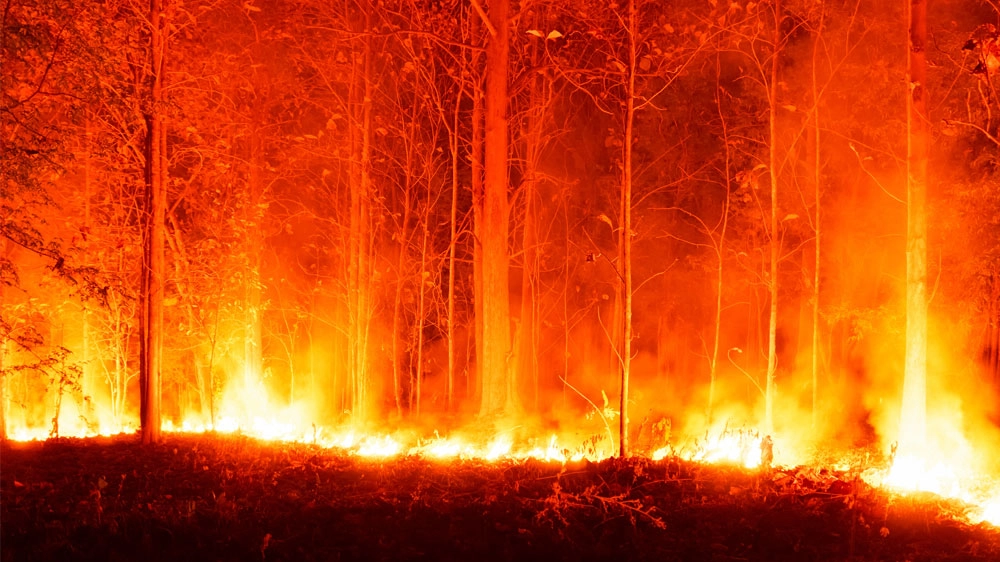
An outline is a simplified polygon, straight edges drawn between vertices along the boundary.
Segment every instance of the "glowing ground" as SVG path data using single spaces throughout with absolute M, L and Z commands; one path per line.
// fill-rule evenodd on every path
M 437 460 L 423 455 L 378 460 L 299 443 L 264 443 L 237 436 L 171 434 L 161 446 L 142 448 L 134 436 L 4 444 L 0 474 L 3 562 L 39 560 L 455 560 L 795 560 L 889 560 L 984 561 L 1000 559 L 1000 528 L 970 524 L 963 516 L 968 506 L 928 494 L 899 496 L 864 483 L 858 466 L 843 471 L 813 468 L 778 469 L 768 472 L 729 465 L 706 465 L 674 458 L 560 462 L 529 459 L 473 460 Z

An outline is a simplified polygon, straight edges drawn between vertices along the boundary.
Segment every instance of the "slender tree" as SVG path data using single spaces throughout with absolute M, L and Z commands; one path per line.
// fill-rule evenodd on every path
M 411 217 L 415 189 L 413 183 L 415 164 L 414 143 L 407 142 L 403 149 L 405 154 L 402 166 L 404 176 L 401 181 L 402 201 L 401 212 L 398 218 L 397 232 L 394 236 L 398 243 L 398 256 L 396 266 L 397 276 L 392 318 L 392 360 L 394 399 L 397 415 L 401 417 L 403 413 L 402 406 L 403 381 L 402 376 L 404 363 L 403 350 L 405 343 L 402 326 L 404 318 L 403 297 L 407 285 L 411 278 L 406 274 L 411 256 L 409 252 L 411 233 Z M 411 117 L 402 134 L 408 136 L 413 134 L 413 122 L 416 120 Z M 414 115 L 417 110 L 417 104 L 411 104 Z
M 351 115 L 350 134 L 351 157 L 349 166 L 350 200 L 348 283 L 348 306 L 350 325 L 348 340 L 351 411 L 356 422 L 366 420 L 372 403 L 368 351 L 368 341 L 372 319 L 371 309 L 373 296 L 371 288 L 372 258 L 372 185 L 370 172 L 372 148 L 372 101 L 373 95 L 372 72 L 373 56 L 370 36 L 365 35 L 355 41 L 355 48 L 352 52 L 352 71 L 348 97 L 348 104 Z M 356 6 L 364 14 L 358 24 L 362 33 L 367 33 L 371 27 L 372 6 L 365 2 Z
M 909 36 L 907 58 L 907 180 L 906 282 L 906 346 L 899 442 L 901 453 L 918 454 L 926 436 L 926 367 L 927 321 L 926 266 L 927 238 L 926 210 L 927 170 L 929 131 L 927 116 L 926 30 L 927 0 L 913 0 L 908 5 Z
M 779 57 L 781 43 L 782 7 L 781 0 L 774 0 L 774 32 L 768 95 L 769 99 L 769 159 L 770 193 L 770 226 L 769 233 L 770 267 L 768 279 L 769 298 L 768 353 L 765 393 L 765 431 L 770 432 L 774 429 L 773 416 L 776 387 L 777 353 L 776 345 L 777 337 L 778 293 L 778 263 L 780 250 L 778 207 L 779 159 L 777 138 Z
M 509 412 L 516 407 L 512 366 L 507 365 L 511 348 L 510 325 L 508 233 L 509 229 L 508 188 L 508 135 L 507 126 L 510 7 L 510 0 L 498 0 L 489 6 L 488 19 L 484 18 L 489 31 L 486 50 L 485 124 L 484 149 L 484 185 L 481 216 L 483 228 L 479 231 L 482 246 L 483 280 L 482 293 L 476 296 L 483 301 L 483 337 L 479 357 L 482 363 L 482 383 L 481 416 L 492 416 Z
M 453 411 L 455 395 L 456 345 L 456 288 L 458 232 L 458 204 L 460 187 L 459 174 L 461 156 L 459 152 L 459 129 L 462 104 L 465 100 L 465 84 L 462 83 L 455 97 L 451 124 L 448 128 L 448 139 L 451 179 L 451 195 L 449 209 L 448 281 L 447 290 L 447 334 L 446 332 L 448 361 L 447 374 L 447 408 L 449 412 Z
M 4 443 L 7 439 L 7 408 L 6 373 L 4 369 L 4 360 L 7 354 L 8 328 L 5 322 L 0 319 L 0 326 L 6 332 L 0 335 L 0 443 Z M 6 259 L 8 240 L 4 237 L 0 237 L 0 256 Z M 4 295 L 6 287 L 4 282 L 0 279 L 0 307 L 4 306 Z
M 812 292 L 812 303 L 811 366 L 811 424 L 814 431 L 818 428 L 818 419 L 820 332 L 819 328 L 820 316 L 821 245 L 822 235 L 821 221 L 822 169 L 820 101 L 820 89 L 818 85 L 817 76 L 824 18 L 824 7 L 820 6 L 819 22 L 815 31 L 811 69 L 811 87 L 814 155 L 813 166 L 814 210 L 813 222 L 814 234 L 814 254 Z
M 718 85 L 721 63 L 717 57 L 716 66 L 716 104 L 719 114 L 719 120 L 722 131 L 722 141 L 724 145 L 724 165 L 722 171 L 724 175 L 725 197 L 720 219 L 717 229 L 718 233 L 717 238 L 708 229 L 704 229 L 711 239 L 711 246 L 714 251 L 716 260 L 716 286 L 714 320 L 711 355 L 709 359 L 710 365 L 710 376 L 707 411 L 707 417 L 711 425 L 714 415 L 715 399 L 718 371 L 718 362 L 722 323 L 725 255 L 727 230 L 729 223 L 730 208 L 732 193 L 732 151 L 729 127 L 722 105 L 722 87 Z
M 548 105 L 542 97 L 542 73 L 538 70 L 543 39 L 539 38 L 528 47 L 529 55 L 528 99 L 520 135 L 524 145 L 521 197 L 523 210 L 521 230 L 521 258 L 520 316 L 516 332 L 512 359 L 516 361 L 520 383 L 518 387 L 522 393 L 531 385 L 532 408 L 537 410 L 539 390 L 538 382 L 538 338 L 541 322 L 538 317 L 539 295 L 539 256 L 537 231 L 539 227 L 538 190 L 540 156 L 545 137 L 544 120 Z
M 143 444 L 159 443 L 161 437 L 161 384 L 163 328 L 164 242 L 167 172 L 166 135 L 163 111 L 163 87 L 166 31 L 161 0 L 151 0 L 149 8 L 150 84 L 149 89 L 150 101 L 146 115 L 147 130 L 146 135 L 145 201 L 143 239 L 141 336 L 140 361 L 140 420 Z
M 481 405 L 484 379 L 483 371 L 484 367 L 483 353 L 485 337 L 484 332 L 485 304 L 484 277 L 483 238 L 485 230 L 484 215 L 484 140 L 485 110 L 484 105 L 485 93 L 483 84 L 479 74 L 482 56 L 479 50 L 470 50 L 468 64 L 469 75 L 473 76 L 471 91 L 472 103 L 471 116 L 471 138 L 469 142 L 471 179 L 470 183 L 473 212 L 473 311 L 476 354 L 477 358 L 472 374 L 475 379 L 466 387 L 473 397 L 478 398 Z M 473 3 L 475 10 L 470 10 L 469 23 L 469 32 L 470 42 L 478 43 L 483 32 L 484 20 L 478 4 Z
M 624 117 L 624 141 L 622 147 L 622 172 L 619 217 L 619 267 L 622 278 L 621 290 L 623 306 L 622 319 L 622 342 L 620 354 L 621 378 L 619 404 L 620 409 L 619 446 L 619 456 L 626 457 L 629 453 L 629 419 L 628 414 L 632 351 L 632 316 L 633 312 L 632 261 L 632 237 L 633 147 L 634 128 L 636 108 L 637 38 L 638 33 L 636 0 L 629 0 L 626 31 L 628 39 L 627 54 L 627 84 Z

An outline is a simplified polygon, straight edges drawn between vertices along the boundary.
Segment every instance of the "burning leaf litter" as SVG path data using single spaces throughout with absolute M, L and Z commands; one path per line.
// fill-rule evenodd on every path
M 448 455 L 443 463 L 429 453 L 437 449 L 450 455 L 464 446 L 454 439 L 438 438 L 422 443 L 421 455 L 401 446 L 391 456 L 381 454 L 398 442 L 355 434 L 351 451 L 301 442 L 264 442 L 237 434 L 171 434 L 162 447 L 141 447 L 133 436 L 6 444 L 1 478 L 4 560 L 30 553 L 36 561 L 99 558 L 155 559 L 376 560 L 426 558 L 500 560 L 536 558 L 578 560 L 616 556 L 632 559 L 764 559 L 778 562 L 797 560 L 995 560 L 1000 553 L 1000 531 L 949 516 L 962 510 L 955 502 L 898 496 L 868 485 L 859 477 L 863 463 L 853 461 L 848 471 L 809 467 L 748 469 L 738 463 L 705 464 L 670 455 L 659 461 L 642 457 L 564 460 L 506 454 L 495 460 Z M 538 446 L 543 452 L 553 445 L 551 438 Z M 513 442 L 499 439 L 502 450 Z M 378 454 L 362 457 L 362 449 Z
M 583 439 L 552 434 L 546 439 L 523 444 L 502 433 L 486 438 L 464 437 L 460 435 L 442 436 L 436 432 L 430 438 L 416 439 L 404 432 L 396 434 L 366 432 L 350 428 L 337 430 L 312 426 L 310 431 L 297 431 L 295 424 L 255 416 L 246 424 L 233 417 L 221 418 L 215 429 L 189 421 L 178 425 L 167 422 L 164 429 L 175 434 L 197 434 L 206 433 L 242 435 L 268 442 L 309 444 L 363 458 L 390 459 L 410 457 L 444 461 L 471 460 L 492 462 L 529 460 L 567 464 L 581 461 L 600 462 L 613 456 L 613 447 L 597 447 L 593 436 Z M 880 466 L 867 466 L 859 476 L 867 485 L 894 493 L 927 492 L 965 504 L 963 519 L 973 524 L 985 523 L 1000 528 L 1000 485 L 991 484 L 968 470 L 961 474 L 953 465 L 940 460 L 933 463 L 908 455 L 896 456 L 894 448 L 887 461 Z M 710 465 L 729 465 L 739 467 L 751 473 L 763 472 L 772 476 L 774 485 L 786 487 L 791 477 L 787 469 L 772 470 L 775 446 L 773 438 L 750 428 L 731 428 L 725 424 L 721 429 L 678 444 L 670 443 L 649 452 L 647 456 L 652 462 L 674 459 Z M 833 464 L 828 474 L 855 472 L 855 467 L 849 461 Z M 15 441 L 42 440 L 42 436 L 28 432 L 15 433 Z

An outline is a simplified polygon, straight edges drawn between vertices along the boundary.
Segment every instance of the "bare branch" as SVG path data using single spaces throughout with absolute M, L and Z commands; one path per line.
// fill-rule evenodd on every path
M 491 21 L 480 4 L 479 0 L 470 0 L 472 5 L 487 28 L 490 33 L 490 37 L 496 37 L 497 31 L 493 25 Z
M 948 119 L 944 119 L 943 122 L 947 125 L 960 125 L 971 128 L 983 134 L 992 142 L 1000 148 L 1000 139 L 990 133 L 981 126 L 975 124 L 962 121 Z

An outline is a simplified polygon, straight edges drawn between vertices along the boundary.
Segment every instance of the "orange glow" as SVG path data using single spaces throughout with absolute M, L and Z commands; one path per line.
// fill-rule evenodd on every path
M 755 468 L 761 465 L 761 445 L 762 439 L 756 432 L 744 431 L 732 432 L 728 431 L 717 435 L 708 437 L 695 454 L 691 456 L 690 460 L 701 461 L 709 463 L 733 463 L 741 465 L 747 468 Z
M 994 486 L 985 484 L 981 476 L 970 468 L 952 460 L 930 460 L 908 455 L 897 457 L 887 471 L 882 474 L 869 474 L 863 477 L 869 485 L 883 486 L 899 493 L 928 492 L 947 498 L 958 500 L 968 505 L 965 516 L 972 524 L 985 523 L 995 526 L 1000 526 L 1000 499 Z
M 991 472 L 988 458 L 993 452 L 984 444 L 990 441 L 990 430 L 983 428 L 980 435 L 966 436 L 962 429 L 962 408 L 946 395 L 939 395 L 928 407 L 926 438 L 909 440 L 906 450 L 891 448 L 891 464 L 883 471 L 866 473 L 863 478 L 869 485 L 886 488 L 897 493 L 925 492 L 960 501 L 968 506 L 965 516 L 971 524 L 984 523 L 1000 526 L 1000 513 L 996 482 L 997 474 Z M 900 443 L 906 437 L 904 428 L 902 432 Z
M 530 458 L 561 463 L 583 459 L 598 461 L 608 457 L 609 448 L 589 448 L 571 438 L 553 433 L 533 444 L 517 443 L 506 433 L 478 436 L 465 433 L 443 436 L 435 431 L 433 437 L 412 442 L 412 433 L 377 433 L 350 427 L 334 428 L 305 425 L 301 413 L 305 408 L 280 408 L 271 405 L 265 394 L 232 387 L 222 401 L 228 414 L 220 416 L 214 427 L 191 417 L 175 424 L 167 419 L 162 427 L 167 432 L 197 433 L 211 431 L 241 434 L 268 441 L 312 443 L 326 448 L 339 449 L 357 456 L 376 459 L 403 456 L 418 456 L 443 460 L 474 459 L 493 461 Z M 935 449 L 924 455 L 900 454 L 885 471 L 865 471 L 863 479 L 870 485 L 902 493 L 914 491 L 928 492 L 965 502 L 969 507 L 965 517 L 973 524 L 983 523 L 1000 526 L 1000 494 L 977 478 L 974 447 L 964 439 L 952 435 L 944 440 L 949 443 L 949 449 Z M 671 456 L 698 463 L 736 465 L 752 471 L 760 467 L 762 436 L 752 428 L 730 429 L 722 422 L 698 438 L 676 441 L 649 453 L 651 460 L 658 461 Z M 10 428 L 9 438 L 17 441 L 42 440 L 49 437 L 47 429 L 20 427 Z M 83 425 L 61 424 L 60 435 L 82 437 L 114 434 L 108 431 L 95 432 Z M 786 443 L 779 440 L 777 466 L 802 457 Z M 930 427 L 937 427 L 941 435 L 948 435 L 940 419 L 934 419 Z M 834 469 L 848 470 L 850 465 L 842 463 Z M 135 431 L 126 425 L 121 433 Z
M 713 2 L 631 2 L 578 14 L 572 3 L 546 3 L 506 33 L 503 14 L 483 20 L 481 3 L 373 3 L 361 19 L 347 3 L 315 13 L 294 3 L 210 3 L 164 29 L 113 2 L 11 2 L 0 108 L 4 159 L 0 181 L 0 416 L 6 436 L 17 441 L 134 434 L 143 410 L 147 441 L 156 442 L 155 418 L 166 432 L 228 434 L 333 449 L 356 457 L 563 463 L 631 455 L 721 465 L 765 481 L 771 469 L 822 463 L 892 494 L 927 492 L 967 503 L 967 521 L 1000 525 L 1000 173 L 997 162 L 999 3 L 939 3 L 933 49 L 911 49 L 916 66 L 904 64 L 903 3 L 765 3 Z M 933 117 L 907 111 L 933 99 Z

